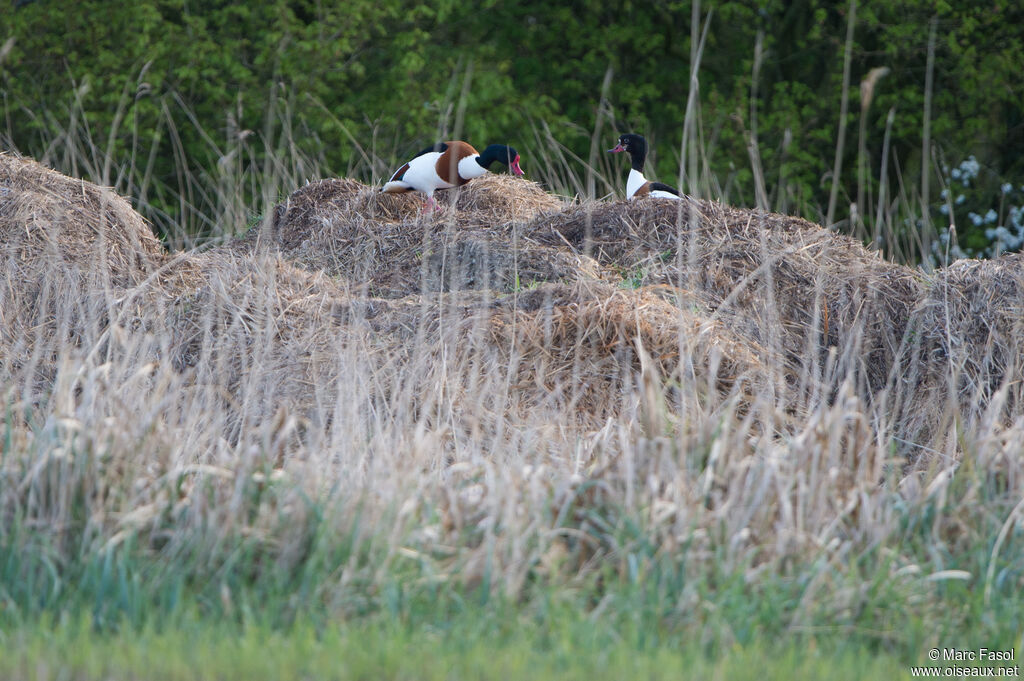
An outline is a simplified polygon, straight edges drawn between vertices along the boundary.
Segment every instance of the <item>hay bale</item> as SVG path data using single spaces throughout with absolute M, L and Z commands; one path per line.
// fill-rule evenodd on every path
M 321 271 L 346 281 L 351 288 L 364 288 L 370 296 L 394 298 L 425 292 L 492 289 L 500 293 L 545 282 L 570 282 L 582 279 L 615 277 L 614 273 L 591 258 L 568 249 L 539 244 L 521 236 L 521 225 L 513 224 L 479 227 L 421 220 L 393 223 L 378 220 L 361 213 L 342 210 L 296 246 L 281 249 L 281 254 L 296 265 L 313 272 Z
M 426 215 L 423 210 L 424 196 L 415 192 L 398 194 L 382 193 L 378 187 L 368 186 L 352 179 L 329 179 L 313 182 L 297 190 L 284 202 L 275 207 L 271 228 L 270 240 L 286 251 L 296 248 L 319 232 L 341 222 L 358 219 L 393 225 L 421 221 L 452 223 L 465 227 L 498 226 L 527 221 L 540 215 L 560 210 L 565 205 L 563 200 L 547 193 L 535 182 L 505 175 L 488 174 L 456 189 L 438 191 L 435 196 L 442 211 Z M 248 236 L 251 241 L 256 234 Z
M 900 357 L 900 384 L 904 389 L 894 408 L 895 417 L 907 441 L 933 448 L 942 446 L 934 441 L 946 435 L 954 413 L 959 413 L 966 425 L 975 424 L 987 414 L 1003 427 L 1019 419 L 1024 402 L 1024 254 L 1010 254 L 991 260 L 960 260 L 927 276 L 923 293 L 912 314 L 905 351 Z
M 441 210 L 431 214 L 423 213 L 424 195 L 414 192 L 398 194 L 382 193 L 375 187 L 369 187 L 359 193 L 347 208 L 352 211 L 373 219 L 393 223 L 412 222 L 421 219 L 457 225 L 462 228 L 503 226 L 527 221 L 541 215 L 560 211 L 566 202 L 559 197 L 547 193 L 535 182 L 503 174 L 488 174 L 459 188 L 437 191 L 434 196 Z
M 55 268 L 73 269 L 94 274 L 115 286 L 124 287 L 138 284 L 163 262 L 164 250 L 142 217 L 122 198 L 109 189 L 65 176 L 34 161 L 0 152 L 0 246 L 7 264 L 17 267 L 22 276 L 42 274 Z
M 687 292 L 666 285 L 627 290 L 601 283 L 584 283 L 574 286 L 546 285 L 503 305 L 490 319 L 487 345 L 501 354 L 500 365 L 514 368 L 510 386 L 516 398 L 511 406 L 523 417 L 540 409 L 563 415 L 572 413 L 581 427 L 591 430 L 636 408 L 637 391 L 644 389 L 645 381 L 670 402 L 677 402 L 681 391 L 695 396 L 705 404 L 720 404 L 732 396 L 743 393 L 748 401 L 772 387 L 773 377 L 769 351 L 740 338 L 721 323 L 708 322 Z
M 335 178 L 312 182 L 296 190 L 282 203 L 275 206 L 271 223 L 270 240 L 285 249 L 294 248 L 311 235 L 325 226 L 332 216 L 345 212 L 349 204 L 362 192 L 369 188 L 357 181 L 343 178 Z M 259 229 L 255 229 L 245 238 L 249 240 L 259 236 Z
M 908 268 L 889 263 L 854 240 L 793 217 L 732 208 L 714 202 L 686 199 L 677 202 L 645 201 L 588 204 L 531 222 L 524 231 L 539 243 L 555 244 L 566 241 L 604 264 L 615 264 L 632 285 L 668 284 L 692 289 L 713 311 L 713 317 L 760 345 L 778 350 L 786 357 L 795 375 L 821 372 L 830 348 L 855 349 L 842 358 L 833 375 L 838 379 L 851 371 L 858 374 L 867 393 L 884 388 L 904 334 L 907 319 L 920 289 L 918 276 Z
M 85 353 L 106 342 L 108 324 L 112 318 L 116 326 L 136 329 L 142 326 L 138 301 L 125 298 L 126 291 L 148 280 L 164 261 L 164 250 L 141 216 L 124 200 L 109 189 L 62 175 L 31 160 L 0 152 L 0 263 L 6 274 L 0 285 L 0 375 L 44 390 L 55 374 L 55 363 L 62 352 L 81 348 Z
M 376 331 L 368 321 L 380 313 L 386 302 L 355 298 L 326 275 L 305 271 L 274 255 L 240 256 L 225 249 L 191 256 L 185 269 L 199 273 L 198 279 L 186 278 L 187 285 L 171 293 L 164 333 L 170 338 L 168 358 L 176 370 L 187 377 L 198 404 L 225 418 L 224 428 L 230 440 L 236 440 L 244 426 L 272 417 L 280 408 L 308 420 L 322 420 L 325 412 L 319 407 L 335 402 L 342 348 L 359 347 L 361 363 L 367 367 L 386 363 L 394 346 L 384 325 Z
M 442 197 L 444 207 L 449 207 L 454 201 L 456 217 L 461 225 L 483 225 L 492 226 L 525 222 L 541 216 L 558 212 L 566 207 L 566 201 L 560 197 L 547 193 L 537 182 L 505 174 L 488 174 L 473 181 L 456 191 L 439 192 L 436 196 Z
M 371 296 L 397 298 L 419 292 L 493 288 L 499 292 L 542 281 L 570 281 L 581 277 L 604 277 L 607 273 L 590 258 L 543 245 L 518 243 L 514 225 L 562 207 L 564 200 L 545 193 L 536 183 L 503 175 L 486 175 L 461 188 L 437 193 L 441 212 L 424 214 L 422 196 L 416 193 L 390 194 L 349 179 L 320 180 L 299 189 L 275 209 L 270 223 L 223 247 L 241 255 L 254 253 L 261 244 L 277 250 L 297 266 L 310 271 L 322 271 L 345 280 L 353 288 L 362 287 Z

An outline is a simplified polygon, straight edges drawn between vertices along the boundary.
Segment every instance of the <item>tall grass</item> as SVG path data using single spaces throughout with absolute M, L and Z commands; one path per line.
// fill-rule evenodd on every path
M 0 405 L 0 619 L 6 626 L 83 617 L 100 632 L 127 626 L 146 631 L 182 609 L 219 620 L 279 628 L 384 615 L 440 630 L 460 613 L 508 607 L 543 622 L 555 606 L 581 610 L 583 619 L 632 628 L 636 648 L 688 639 L 715 653 L 782 640 L 853 642 L 911 663 L 930 647 L 1019 647 L 1021 627 L 1024 426 L 1018 413 L 1006 419 L 981 391 L 965 393 L 953 360 L 928 408 L 943 416 L 939 437 L 906 450 L 891 404 L 920 404 L 915 382 L 895 380 L 885 395 L 865 398 L 855 371 L 863 329 L 853 329 L 826 355 L 809 357 L 793 384 L 780 372 L 751 394 L 742 382 L 720 396 L 687 361 L 694 340 L 680 337 L 682 369 L 666 377 L 652 360 L 608 378 L 618 409 L 598 428 L 579 426 L 583 381 L 559 387 L 566 401 L 531 402 L 519 380 L 530 359 L 510 347 L 489 346 L 485 325 L 460 323 L 458 295 L 419 298 L 420 323 L 401 344 L 372 329 L 371 312 L 352 312 L 343 324 L 328 311 L 320 285 L 348 303 L 369 299 L 350 282 L 309 283 L 301 296 L 289 292 L 292 280 L 273 256 L 222 261 L 191 298 L 143 297 L 137 323 L 111 327 L 109 313 L 122 299 L 112 291 L 103 305 L 81 307 L 58 271 L 48 283 L 59 294 L 37 302 L 37 318 L 63 320 L 77 331 L 56 342 L 31 326 L 5 348 L 47 349 L 34 365 L 2 355 Z M 106 143 L 117 131 L 91 131 L 76 109 L 57 117 L 41 161 L 127 193 L 175 249 L 194 246 L 196 233 L 226 238 L 262 221 L 281 197 L 329 170 L 300 144 L 287 96 L 272 98 L 263 131 L 238 130 L 228 115 L 225 138 L 206 135 L 213 164 L 200 170 L 179 155 L 174 178 L 154 178 L 150 160 L 164 141 L 139 141 L 130 158 L 113 158 Z M 603 126 L 591 131 L 595 151 L 583 166 L 542 122 L 532 132 L 533 174 L 554 191 L 594 198 L 618 191 L 622 175 L 601 152 Z M 687 187 L 698 193 L 729 185 L 708 176 L 694 118 L 683 148 Z M 375 180 L 399 152 L 364 147 L 348 174 Z M 196 357 L 187 369 L 175 365 L 175 335 L 186 321 L 197 329 Z M 877 210 L 890 227 L 913 213 L 906 194 Z M 180 114 L 168 101 L 163 124 L 173 147 Z M 288 327 L 289 314 L 309 315 L 315 325 Z M 44 382 L 33 369 L 41 362 L 53 368 Z M 5 290 L 22 285 L 8 274 Z

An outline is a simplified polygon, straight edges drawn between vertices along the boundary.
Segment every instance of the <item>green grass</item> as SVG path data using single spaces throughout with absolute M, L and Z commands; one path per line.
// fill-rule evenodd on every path
M 684 550 L 666 554 L 644 538 L 642 523 L 621 516 L 611 532 L 622 551 L 585 576 L 535 578 L 510 598 L 485 580 L 476 586 L 440 579 L 416 559 L 392 560 L 383 577 L 368 578 L 385 560 L 375 541 L 353 542 L 356 531 L 321 507 L 293 531 L 308 534 L 303 556 L 285 565 L 251 538 L 229 535 L 158 550 L 129 539 L 110 548 L 64 546 L 64 560 L 44 536 L 23 527 L 12 528 L 0 557 L 0 678 L 6 679 L 447 679 L 619 679 L 623 678 L 818 679 L 901 678 L 912 665 L 927 665 L 926 651 L 933 647 L 1009 649 L 1020 645 L 1024 594 L 1013 585 L 1021 567 L 1013 556 L 1002 562 L 994 597 L 986 604 L 982 576 L 997 529 L 939 557 L 929 529 L 943 510 L 930 505 L 907 516 L 890 544 L 865 551 L 840 569 L 824 559 L 780 565 L 760 574 L 749 564 L 728 568 L 725 556 L 693 569 Z M 898 545 L 909 559 L 919 559 L 925 571 L 894 575 L 889 556 Z M 973 579 L 928 577 L 940 565 L 972 572 Z
M 169 681 L 195 679 L 284 681 L 306 679 L 581 679 L 664 679 L 695 678 L 748 679 L 842 679 L 897 678 L 907 667 L 892 655 L 871 653 L 846 644 L 834 649 L 822 648 L 812 639 L 776 648 L 758 644 L 733 647 L 712 658 L 704 654 L 699 641 L 677 638 L 647 643 L 583 616 L 566 613 L 543 623 L 514 618 L 500 625 L 486 623 L 490 613 L 469 613 L 443 626 L 409 626 L 384 617 L 355 623 L 333 623 L 322 630 L 304 623 L 282 632 L 257 625 L 229 628 L 194 619 L 180 620 L 173 625 L 105 635 L 95 633 L 87 624 L 63 622 L 52 628 L 43 624 L 0 635 L 6 654 L 0 657 L 0 676 L 8 680 L 85 679 Z

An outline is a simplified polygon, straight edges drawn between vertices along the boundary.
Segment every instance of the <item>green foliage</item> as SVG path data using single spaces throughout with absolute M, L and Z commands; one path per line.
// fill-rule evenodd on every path
M 505 140 L 539 157 L 543 141 L 532 132 L 541 121 L 579 159 L 620 130 L 642 131 L 652 143 L 651 174 L 677 178 L 695 35 L 709 22 L 699 66 L 699 154 L 712 182 L 684 178 L 687 187 L 733 203 L 754 205 L 755 178 L 763 176 L 772 208 L 821 220 L 831 186 L 849 2 L 819 0 L 703 2 L 698 27 L 693 27 L 691 2 L 483 2 L 358 0 L 336 3 L 284 0 L 253 4 L 156 0 L 126 4 L 37 0 L 4 15 L 0 38 L 14 43 L 0 63 L 4 143 L 80 175 L 82 161 L 61 148 L 60 138 L 77 125 L 119 160 L 102 180 L 134 195 L 143 181 L 117 169 L 122 159 L 153 159 L 150 174 L 160 205 L 170 216 L 180 212 L 181 195 L 203 191 L 180 179 L 185 171 L 216 182 L 218 164 L 234 161 L 259 169 L 292 144 L 336 173 L 378 180 L 392 162 L 438 138 L 458 135 L 479 144 Z M 903 187 L 909 205 L 916 206 L 913 188 L 920 177 L 929 21 L 937 21 L 930 135 L 939 154 L 948 160 L 974 157 L 997 179 L 1019 185 L 1024 177 L 1024 97 L 1018 66 L 1024 62 L 1024 8 L 1009 0 L 980 4 L 885 1 L 859 4 L 852 48 L 849 130 L 855 136 L 860 115 L 866 116 L 863 145 L 850 140 L 843 153 L 840 207 L 879 196 L 882 139 L 889 110 L 894 110 L 885 210 Z M 871 106 L 862 112 L 857 85 L 877 66 L 890 72 L 875 84 Z M 293 134 L 275 137 L 273 108 Z M 760 163 L 751 165 L 747 143 L 756 134 Z M 609 111 L 613 119 L 593 142 L 590 135 Z M 869 171 L 858 190 L 858 154 Z M 607 107 L 600 105 L 605 77 L 610 76 Z M 874 220 L 872 204 L 857 211 Z M 756 45 L 761 44 L 764 58 L 755 64 Z

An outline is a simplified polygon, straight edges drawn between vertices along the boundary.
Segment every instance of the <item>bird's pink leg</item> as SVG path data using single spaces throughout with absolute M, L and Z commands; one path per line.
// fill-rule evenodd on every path
M 442 210 L 432 195 L 428 196 L 426 201 L 424 204 L 424 208 L 429 210 L 431 212 Z

